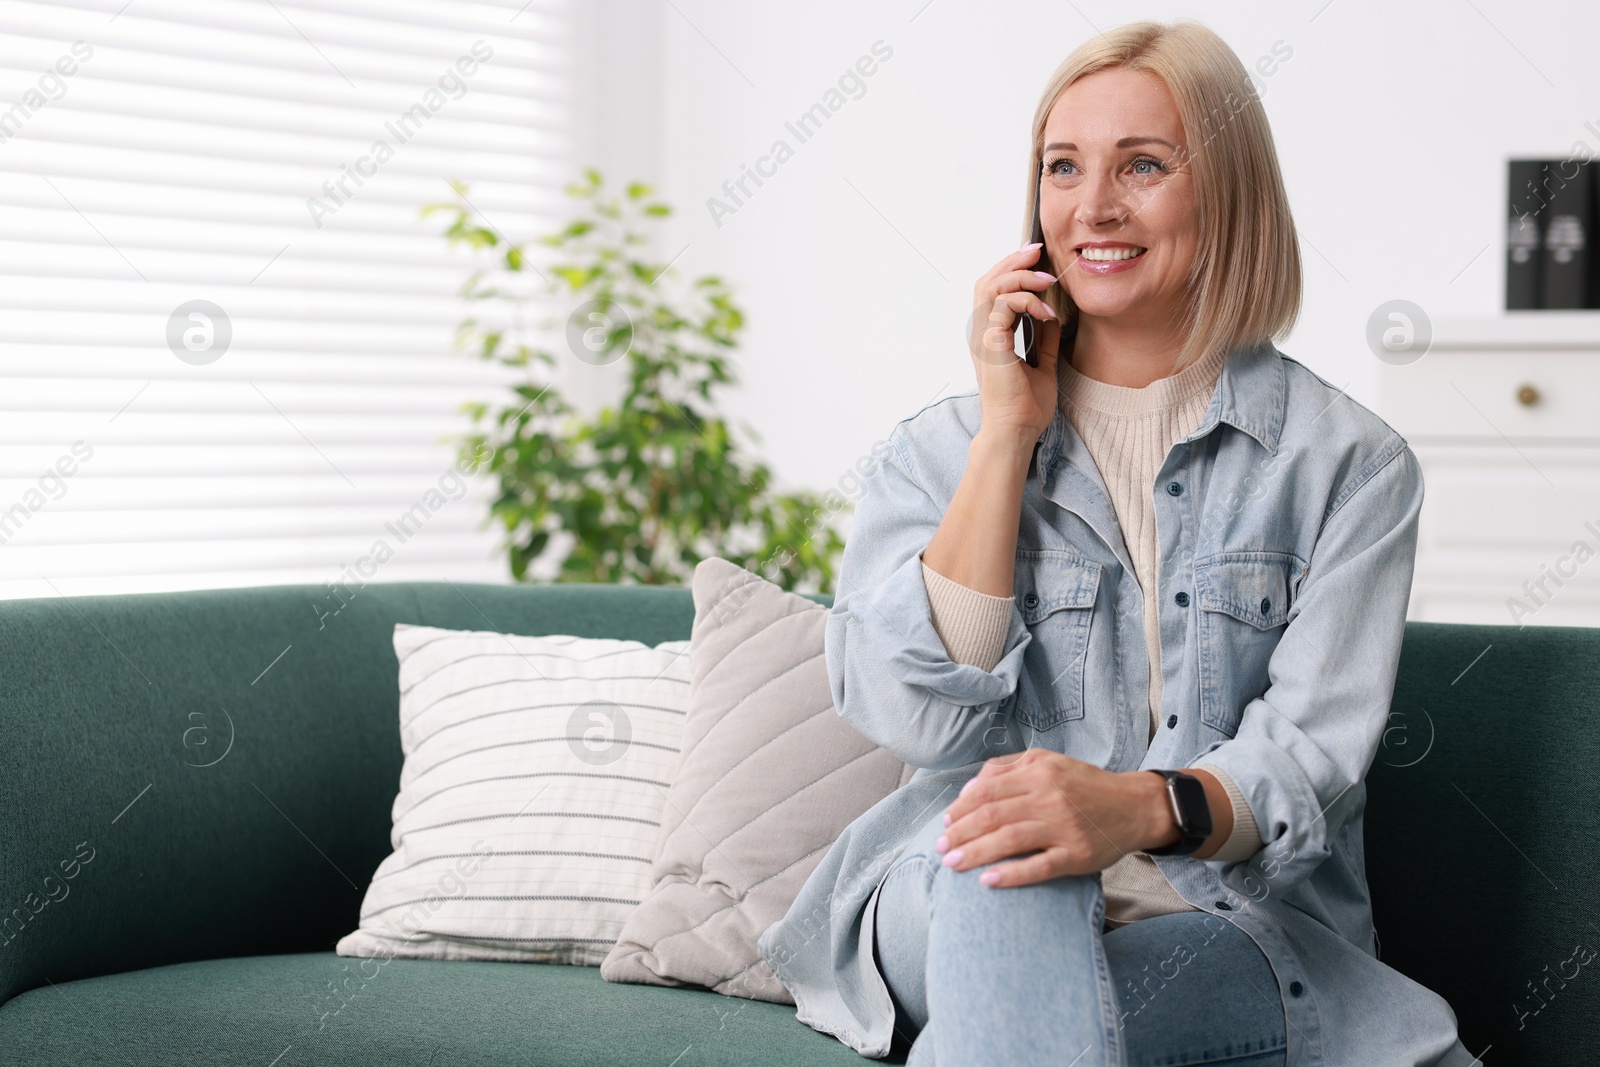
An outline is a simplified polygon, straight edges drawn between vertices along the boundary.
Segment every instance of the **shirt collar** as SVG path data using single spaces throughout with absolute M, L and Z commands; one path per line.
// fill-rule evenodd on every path
M 1179 443 L 1196 440 L 1211 432 L 1224 421 L 1254 438 L 1272 455 L 1276 455 L 1286 411 L 1287 376 L 1281 355 L 1270 342 L 1233 348 L 1225 361 L 1209 406 L 1198 428 Z M 1041 437 L 1035 455 L 1046 490 L 1059 463 L 1070 454 L 1086 447 L 1058 404 L 1050 423 Z

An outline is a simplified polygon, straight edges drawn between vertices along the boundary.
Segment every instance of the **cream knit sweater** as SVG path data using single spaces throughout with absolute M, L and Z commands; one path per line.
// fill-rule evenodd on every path
M 1142 389 L 1113 385 L 1084 376 L 1063 359 L 1057 364 L 1062 410 L 1082 437 L 1106 484 L 1143 597 L 1145 639 L 1149 654 L 1149 738 L 1160 726 L 1162 685 L 1157 597 L 1157 534 L 1152 500 L 1154 481 L 1174 442 L 1198 428 L 1217 385 L 1226 353 L 1220 351 Z M 952 581 L 922 564 L 934 624 L 952 660 L 991 670 L 1002 655 L 1014 598 L 989 596 Z M 1103 871 L 1107 929 L 1156 915 L 1196 909 L 1178 895 L 1149 855 L 1131 851 Z M 1234 820 L 1231 834 L 1210 860 L 1244 860 L 1265 846 L 1251 811 L 1234 782 L 1220 767 L 1201 764 L 1220 781 L 1231 800 Z

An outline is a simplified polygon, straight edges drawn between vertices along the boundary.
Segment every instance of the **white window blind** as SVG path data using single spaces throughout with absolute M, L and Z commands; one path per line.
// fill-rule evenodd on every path
M 469 182 L 472 201 L 490 224 L 515 240 L 550 230 L 563 214 L 569 167 L 568 8 L 558 0 L 53 0 L 0 4 L 0 563 L 0 597 L 74 595 L 293 582 L 339 583 L 358 566 L 360 580 L 508 580 L 494 529 L 480 529 L 491 489 L 487 478 L 461 479 L 448 438 L 470 427 L 459 403 L 500 393 L 506 372 L 451 349 L 456 325 L 468 311 L 456 291 L 472 267 L 468 252 L 446 248 L 443 216 L 417 217 L 421 204 L 451 199 L 447 177 Z

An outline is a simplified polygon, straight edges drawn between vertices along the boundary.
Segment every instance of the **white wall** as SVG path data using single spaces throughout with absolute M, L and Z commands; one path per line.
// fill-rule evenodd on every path
M 625 144 L 607 144 L 608 180 L 655 179 L 678 210 L 667 243 L 687 278 L 714 271 L 733 280 L 750 319 L 734 413 L 755 426 L 781 479 L 821 489 L 830 486 L 898 420 L 936 396 L 971 387 L 964 333 L 973 279 L 1019 243 L 1028 123 L 1044 80 L 1064 56 L 1090 33 L 1136 18 L 1197 18 L 1221 33 L 1248 66 L 1282 40 L 1294 54 L 1265 85 L 1265 97 L 1302 242 L 1306 287 L 1304 314 L 1284 350 L 1373 407 L 1377 363 L 1362 339 L 1367 316 L 1381 302 L 1403 296 L 1438 318 L 1495 313 L 1502 303 L 1501 216 L 1507 156 L 1564 156 L 1579 138 L 1600 150 L 1600 105 L 1600 6 L 1575 2 L 1378 3 L 1367 0 L 1177 4 L 829 0 L 781 7 L 719 0 L 608 0 L 599 7 L 623 49 L 637 45 L 638 25 L 660 26 L 661 70 L 595 87 L 613 111 L 633 113 Z M 893 54 L 811 141 L 801 144 L 783 125 L 813 104 L 879 39 Z M 705 203 L 782 137 L 796 152 L 737 213 L 716 225 Z M 659 76 L 659 96 L 645 90 Z
M 671 8 L 657 0 L 577 0 L 571 8 L 574 47 L 571 59 L 571 158 L 576 167 L 596 166 L 614 193 L 634 179 L 657 184 L 664 176 L 665 135 L 661 110 L 667 49 L 661 21 Z M 588 412 L 615 401 L 625 383 L 625 361 L 601 368 L 573 358 L 558 365 L 556 381 L 567 399 Z

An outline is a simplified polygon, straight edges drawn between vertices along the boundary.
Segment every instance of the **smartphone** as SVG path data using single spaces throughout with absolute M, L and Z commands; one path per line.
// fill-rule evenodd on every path
M 1023 357 L 1027 365 L 1038 367 L 1037 347 L 1039 330 L 1033 318 L 1026 313 L 1019 319 L 1023 337 Z M 1038 262 L 1030 269 L 1053 274 L 1046 250 L 1043 246 L 1044 239 L 1040 216 L 1039 197 L 1036 193 L 1031 235 L 1028 243 L 1040 243 Z

